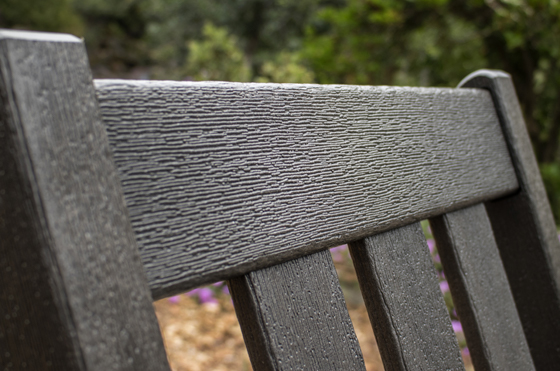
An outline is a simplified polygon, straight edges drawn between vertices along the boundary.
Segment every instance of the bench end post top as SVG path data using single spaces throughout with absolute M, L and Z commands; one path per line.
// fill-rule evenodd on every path
M 45 41 L 48 42 L 61 42 L 82 43 L 83 40 L 73 35 L 61 33 L 43 32 L 32 31 L 16 30 L 0 29 L 0 40 L 8 39 L 15 40 Z
M 499 79 L 506 79 L 510 80 L 512 76 L 508 73 L 500 70 L 480 69 L 471 73 L 461 80 L 457 87 L 462 88 L 460 87 L 479 87 L 477 84 L 476 86 L 473 84 L 473 80 L 481 78 L 484 78 L 492 80 Z

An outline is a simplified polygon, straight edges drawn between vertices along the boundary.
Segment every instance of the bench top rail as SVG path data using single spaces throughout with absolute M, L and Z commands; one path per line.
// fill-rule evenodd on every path
M 232 277 L 428 217 L 514 192 L 518 186 L 490 95 L 487 91 L 476 89 L 417 88 L 268 84 L 167 82 L 153 81 L 97 80 L 95 84 L 100 108 L 122 182 L 126 201 L 154 298 L 170 295 L 202 284 Z

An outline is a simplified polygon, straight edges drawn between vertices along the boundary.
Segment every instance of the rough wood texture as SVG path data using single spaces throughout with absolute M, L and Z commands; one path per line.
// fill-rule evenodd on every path
M 440 291 L 437 276 L 422 229 L 419 223 L 409 225 L 358 241 L 350 244 L 350 251 L 364 299 L 386 371 L 425 370 L 465 370 L 464 365 L 443 297 Z
M 111 155 L 104 127 L 99 117 L 92 80 L 83 43 L 79 39 L 68 36 L 2 31 L 0 35 L 0 275 L 0 369 L 65 370 L 166 370 L 168 366 L 149 291 L 127 214 L 118 177 Z
M 449 283 L 455 306 L 462 323 L 474 366 L 477 371 L 523 371 L 535 369 L 511 292 L 487 214 L 483 203 L 478 205 L 431 219 L 430 223 L 437 243 L 438 251 L 441 257 L 446 277 Z
M 330 253 L 326 250 L 284 263 L 257 271 L 232 279 L 229 284 L 236 310 L 254 370 L 365 370 L 362 354 L 350 319 L 334 265 Z
M 231 277 L 351 240 L 512 192 L 517 185 L 490 96 L 481 90 L 265 84 L 105 81 L 96 81 L 98 98 L 125 193 L 125 197 L 153 294 L 157 298 L 212 281 Z
M 520 191 L 512 196 L 486 203 L 486 208 L 522 323 L 535 365 L 538 370 L 549 370 L 556 369 L 560 362 L 560 246 L 552 215 L 515 92 L 510 76 L 502 72 L 482 70 L 467 77 L 460 85 L 464 87 L 478 87 L 491 91 L 520 185 Z

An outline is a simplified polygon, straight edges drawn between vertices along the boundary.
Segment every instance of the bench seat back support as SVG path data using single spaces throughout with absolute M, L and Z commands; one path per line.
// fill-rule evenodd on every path
M 482 70 L 466 78 L 459 89 L 262 84 L 92 80 L 83 41 L 68 35 L 0 31 L 0 365 L 2 369 L 73 370 L 169 370 L 151 302 L 217 280 L 228 280 L 253 367 L 258 370 L 310 369 L 321 370 L 364 370 L 364 363 L 328 248 L 348 241 L 360 285 L 386 370 L 464 370 L 463 364 L 419 222 L 430 219 L 476 370 L 551 370 L 560 362 L 560 245 L 511 79 L 506 73 Z

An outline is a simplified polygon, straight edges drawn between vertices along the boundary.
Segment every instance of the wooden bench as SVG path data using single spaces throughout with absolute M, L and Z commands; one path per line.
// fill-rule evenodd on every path
M 0 370 L 169 370 L 152 302 L 220 279 L 228 281 L 254 370 L 363 370 L 363 361 L 328 248 L 348 242 L 386 370 L 460 370 L 464 367 L 419 221 L 428 218 L 431 223 L 476 370 L 555 370 L 560 364 L 560 245 L 510 76 L 501 72 L 481 70 L 464 79 L 459 89 L 201 82 L 92 80 L 83 42 L 71 35 L 6 31 L 0 32 Z

